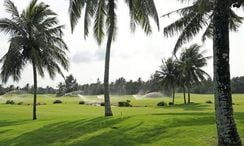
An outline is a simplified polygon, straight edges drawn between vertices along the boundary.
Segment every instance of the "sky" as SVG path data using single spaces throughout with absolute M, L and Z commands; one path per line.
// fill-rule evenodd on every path
M 110 82 L 120 77 L 124 77 L 127 80 L 136 80 L 140 77 L 144 80 L 148 80 L 153 73 L 158 70 L 162 59 L 172 56 L 172 51 L 177 38 L 177 37 L 166 38 L 163 34 L 163 28 L 178 18 L 178 16 L 174 15 L 169 18 L 160 18 L 160 31 L 158 31 L 154 22 L 152 20 L 153 33 L 148 36 L 142 30 L 139 25 L 133 34 L 130 30 L 129 24 L 130 24 L 128 7 L 125 5 L 124 0 L 118 0 L 117 14 L 118 16 L 118 30 L 116 40 L 112 43 L 110 69 Z M 64 39 L 69 48 L 68 54 L 70 61 L 70 68 L 68 72 L 64 71 L 65 75 L 73 74 L 79 84 L 96 82 L 98 77 L 102 82 L 104 71 L 104 60 L 106 40 L 99 46 L 95 40 L 91 30 L 88 37 L 84 40 L 83 22 L 83 18 L 81 18 L 75 29 L 73 35 L 71 32 L 68 12 L 69 0 L 39 0 L 38 2 L 44 2 L 50 5 L 51 9 L 57 13 L 60 24 L 65 24 L 64 35 Z M 244 52 L 242 41 L 244 37 L 244 25 L 239 28 L 238 33 L 230 33 L 230 45 L 231 49 L 230 54 L 231 75 L 232 77 L 244 75 L 244 67 L 241 65 L 244 64 L 244 60 L 243 56 Z M 172 0 L 165 2 L 165 0 L 155 0 L 155 2 L 159 16 L 176 9 L 186 6 L 187 4 L 182 4 L 176 0 Z M 23 86 L 28 83 L 33 84 L 33 78 L 31 65 L 27 65 L 23 71 L 21 80 L 18 82 L 13 82 L 11 78 L 6 85 L 14 84 L 16 86 Z M 49 86 L 56 87 L 59 82 L 63 82 L 63 78 L 58 74 L 54 80 L 52 80 L 46 74 L 45 78 L 38 77 L 38 86 L 44 87 Z M 187 47 L 194 43 L 198 43 L 203 45 L 201 49 L 208 51 L 204 54 L 207 56 L 212 56 L 212 40 L 208 40 L 203 44 L 202 44 L 198 35 L 194 40 L 182 47 Z M 8 41 L 9 36 L 1 33 L 0 36 L 0 58 L 7 52 L 9 43 Z M 29 4 L 30 0 L 12 0 L 18 8 L 20 12 Z M 213 74 L 213 66 L 212 59 L 210 59 L 207 66 L 203 69 L 212 76 Z M 8 17 L 3 6 L 4 0 L 0 0 L 0 18 Z M 240 15 L 244 16 L 243 12 L 236 10 Z

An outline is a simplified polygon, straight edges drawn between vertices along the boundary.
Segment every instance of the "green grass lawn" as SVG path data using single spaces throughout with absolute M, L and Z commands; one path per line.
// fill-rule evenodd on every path
M 161 101 L 170 102 L 171 98 L 161 98 L 136 100 L 131 96 L 112 96 L 113 111 L 114 117 L 103 117 L 104 111 L 103 107 L 87 105 L 79 105 L 78 102 L 85 99 L 88 102 L 102 102 L 102 99 L 98 99 L 96 96 L 74 97 L 67 97 L 57 98 L 53 95 L 39 95 L 38 100 L 41 104 L 45 103 L 47 105 L 41 105 L 37 107 L 37 112 L 38 120 L 32 122 L 32 95 L 22 94 L 9 94 L 0 99 L 0 146 L 17 145 L 23 146 L 48 145 L 73 145 L 102 146 L 113 145 L 111 146 L 126 145 L 163 145 L 167 146 L 174 145 L 176 146 L 183 145 L 189 146 L 194 145 L 198 146 L 216 145 L 217 141 L 216 136 L 216 131 L 214 113 L 214 104 L 204 103 L 209 100 L 213 101 L 213 95 L 192 95 L 192 101 L 195 104 L 187 105 L 183 105 L 183 99 L 181 94 L 176 94 L 176 106 L 156 107 L 157 103 Z M 244 95 L 233 95 L 235 116 L 239 132 L 244 142 Z M 125 101 L 131 99 L 131 104 L 135 107 L 124 108 L 116 106 L 118 101 Z M 24 105 L 8 105 L 4 104 L 6 99 L 12 99 L 18 102 L 24 102 Z M 52 102 L 57 99 L 63 100 L 63 104 L 55 105 Z

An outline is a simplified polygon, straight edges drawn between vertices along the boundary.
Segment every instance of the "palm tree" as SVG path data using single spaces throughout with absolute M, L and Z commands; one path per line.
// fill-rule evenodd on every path
M 207 65 L 207 59 L 211 58 L 209 57 L 205 57 L 203 56 L 204 52 L 200 52 L 200 46 L 196 44 L 194 44 L 187 48 L 181 53 L 178 63 L 179 63 L 179 68 L 181 72 L 181 79 L 184 79 L 183 85 L 184 91 L 185 87 L 186 87 L 188 95 L 188 104 L 191 102 L 190 97 L 191 88 L 193 84 L 200 84 L 201 81 L 206 80 L 206 77 L 211 77 L 201 68 Z
M 62 31 L 63 26 L 59 26 L 57 18 L 55 13 L 51 10 L 49 6 L 43 3 L 37 4 L 37 0 L 32 0 L 27 8 L 20 14 L 12 1 L 6 0 L 4 5 L 5 5 L 7 12 L 11 14 L 11 18 L 0 19 L 0 31 L 4 32 L 10 35 L 10 44 L 7 52 L 1 59 L 2 64 L 3 62 L 2 68 L 1 75 L 3 82 L 7 82 L 10 76 L 14 81 L 18 81 L 21 77 L 21 73 L 23 69 L 27 63 L 31 63 L 33 68 L 34 88 L 33 115 L 33 120 L 37 119 L 36 113 L 37 79 L 37 72 L 43 78 L 45 69 L 53 80 L 57 72 L 63 76 L 61 69 L 59 65 L 61 65 L 64 69 L 68 70 L 68 60 L 66 54 L 67 47 L 65 43 L 62 39 L 63 32 Z
M 165 88 L 170 90 L 171 91 L 172 99 L 172 103 L 174 104 L 175 95 L 175 91 L 177 84 L 179 73 L 178 69 L 177 62 L 171 58 L 170 58 L 166 60 L 167 61 L 162 60 L 162 65 L 160 67 L 160 71 L 156 71 L 156 75 L 157 79 L 162 85 Z
M 212 38 L 213 34 L 213 17 L 214 1 L 212 0 L 195 0 L 192 5 L 176 10 L 175 10 L 164 15 L 162 17 L 170 16 L 173 14 L 179 14 L 181 17 L 177 20 L 164 28 L 164 34 L 167 38 L 168 37 L 176 35 L 180 35 L 179 36 L 174 48 L 174 55 L 182 45 L 188 42 L 193 39 L 196 35 L 202 32 L 203 32 L 202 36 L 202 40 L 203 42 L 208 38 Z M 238 16 L 231 8 L 232 4 L 230 3 L 228 4 L 229 22 L 229 26 L 230 30 L 235 31 L 237 31 L 240 24 L 242 24 L 243 17 Z M 180 0 L 183 1 L 188 1 L 186 0 Z
M 233 145 L 237 146 L 241 146 L 241 140 L 236 127 L 235 121 L 233 115 L 232 98 L 230 82 L 230 73 L 229 68 L 230 70 L 229 59 L 229 19 L 231 16 L 229 10 L 228 0 L 216 0 L 214 4 L 213 23 L 213 35 L 214 69 L 214 80 L 215 102 L 215 108 L 216 120 L 218 139 L 218 144 L 222 146 Z M 236 6 L 240 5 L 239 3 L 235 3 Z
M 244 0 L 217 0 L 213 1 L 205 0 L 197 0 L 192 6 L 180 9 L 167 14 L 178 13 L 183 15 L 179 20 L 165 28 L 165 35 L 171 36 L 179 33 L 180 35 L 179 39 L 174 49 L 174 54 L 182 44 L 190 40 L 205 27 L 207 27 L 202 38 L 203 42 L 207 37 L 213 37 L 214 67 L 214 77 L 215 99 L 216 118 L 216 122 L 218 134 L 218 141 L 219 145 L 241 145 L 241 141 L 236 127 L 233 115 L 232 100 L 230 86 L 229 58 L 229 30 L 237 30 L 238 26 L 242 23 L 243 18 L 236 15 L 231 9 L 231 7 L 238 7 L 243 6 Z M 211 6 L 211 9 L 205 9 L 207 5 Z M 206 13 L 204 15 L 204 9 Z
M 103 40 L 105 35 L 107 35 L 107 40 L 105 60 L 104 84 L 105 116 L 113 116 L 110 104 L 109 89 L 109 68 L 110 58 L 111 44 L 113 40 L 114 40 L 116 36 L 117 24 L 116 25 L 117 20 L 116 9 L 117 1 L 115 0 L 70 0 L 70 5 L 69 9 L 71 26 L 73 30 L 81 16 L 82 9 L 84 9 L 84 37 L 88 36 L 89 28 L 91 23 L 91 19 L 94 19 L 94 23 L 93 28 L 94 35 L 99 45 Z M 131 28 L 134 32 L 136 24 L 140 24 L 143 28 L 146 34 L 150 34 L 152 30 L 150 23 L 150 17 L 152 17 L 156 22 L 159 28 L 159 23 L 157 11 L 153 0 L 124 0 L 128 5 L 130 11 L 131 23 Z M 106 26 L 106 31 L 104 30 Z

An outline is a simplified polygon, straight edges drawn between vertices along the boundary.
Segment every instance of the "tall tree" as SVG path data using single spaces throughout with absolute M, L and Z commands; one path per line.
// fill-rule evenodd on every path
M 170 58 L 166 60 L 167 61 L 162 60 L 162 64 L 159 71 L 156 71 L 156 76 L 161 85 L 166 89 L 170 90 L 171 92 L 172 99 L 172 103 L 174 104 L 175 96 L 175 90 L 177 85 L 179 73 L 178 69 L 177 62 L 171 58 Z
M 182 44 L 187 42 L 190 40 L 204 28 L 207 26 L 207 28 L 203 35 L 203 42 L 206 37 L 213 37 L 214 67 L 214 80 L 216 119 L 217 128 L 218 134 L 218 141 L 219 145 L 241 145 L 241 141 L 236 127 L 233 115 L 232 99 L 230 89 L 230 83 L 229 60 L 229 30 L 237 30 L 238 26 L 242 23 L 242 18 L 235 14 L 231 7 L 238 7 L 243 6 L 244 0 L 196 0 L 192 6 L 180 9 L 172 12 L 166 15 L 174 13 L 179 13 L 183 16 L 174 23 L 171 24 L 164 29 L 166 35 L 171 36 L 180 33 L 180 36 L 178 40 L 174 49 L 174 54 Z M 183 1 L 188 1 L 186 0 L 180 0 Z
M 229 0 L 215 0 L 214 6 L 213 19 L 213 35 L 214 69 L 214 81 L 215 103 L 215 109 L 218 138 L 218 144 L 222 146 L 228 146 L 230 145 L 241 146 L 241 140 L 238 133 L 233 115 L 232 98 L 230 82 L 230 76 L 229 53 L 229 20 L 230 16 L 229 9 Z
M 201 81 L 206 80 L 206 77 L 211 77 L 201 68 L 207 65 L 207 59 L 211 58 L 203 56 L 204 52 L 205 51 L 200 52 L 200 46 L 196 44 L 192 44 L 189 48 L 186 48 L 181 54 L 179 61 L 179 68 L 183 77 L 180 79 L 185 79 L 180 81 L 184 81 L 184 86 L 186 87 L 188 95 L 188 103 L 190 103 L 191 102 L 190 97 L 191 88 L 193 84 L 199 84 Z
M 94 23 L 93 27 L 94 35 L 99 45 L 103 40 L 105 35 L 107 35 L 107 39 L 105 59 L 104 83 L 104 89 L 105 111 L 105 116 L 113 116 L 110 104 L 109 89 L 109 69 L 110 59 L 111 43 L 115 38 L 117 27 L 117 23 L 116 25 L 117 20 L 116 9 L 117 1 L 115 0 L 70 0 L 70 5 L 69 9 L 72 32 L 78 21 L 81 16 L 82 9 L 84 8 L 84 34 L 85 38 L 88 35 L 90 23 L 91 23 L 91 19 L 94 19 Z M 128 6 L 130 11 L 131 23 L 131 28 L 134 32 L 136 24 L 140 24 L 145 32 L 148 34 L 150 34 L 152 30 L 150 23 L 150 16 L 155 20 L 158 27 L 159 27 L 159 23 L 157 11 L 153 0 L 125 0 Z M 106 30 L 107 33 L 105 33 L 105 26 Z
M 55 79 L 54 78 L 57 72 L 62 75 L 60 64 L 64 69 L 68 70 L 68 60 L 66 54 L 67 47 L 65 43 L 62 38 L 63 33 L 62 31 L 63 25 L 58 26 L 58 21 L 55 13 L 51 10 L 49 6 L 42 2 L 37 4 L 37 0 L 32 0 L 27 8 L 20 14 L 12 1 L 6 0 L 4 4 L 7 12 L 11 14 L 11 18 L 0 19 L 0 31 L 10 34 L 10 44 L 7 52 L 1 59 L 2 64 L 3 62 L 2 68 L 1 75 L 3 82 L 7 83 L 9 77 L 13 77 L 13 80 L 18 81 L 21 77 L 21 73 L 23 69 L 27 63 L 31 63 L 33 70 L 34 87 L 33 116 L 33 120 L 37 120 L 36 111 L 37 89 L 37 72 L 42 77 L 44 77 L 44 71 L 47 70 L 51 79 Z

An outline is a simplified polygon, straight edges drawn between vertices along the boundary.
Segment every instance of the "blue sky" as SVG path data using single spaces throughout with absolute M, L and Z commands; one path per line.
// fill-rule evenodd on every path
M 151 74 L 155 72 L 159 67 L 161 63 L 161 59 L 164 58 L 170 57 L 177 37 L 169 38 L 165 38 L 163 35 L 163 28 L 178 17 L 174 16 L 171 18 L 160 18 L 160 24 L 161 30 L 158 32 L 154 23 L 151 24 L 154 27 L 153 34 L 149 36 L 145 35 L 139 26 L 135 33 L 131 33 L 129 26 L 129 12 L 123 0 L 118 0 L 118 7 L 117 11 L 118 17 L 118 33 L 115 41 L 112 45 L 110 79 L 112 81 L 122 76 L 129 80 L 136 80 L 139 76 L 144 80 L 148 80 Z M 93 37 L 92 30 L 89 36 L 85 41 L 83 35 L 83 29 L 82 17 L 80 22 L 77 26 L 73 34 L 71 34 L 68 13 L 68 0 L 38 0 L 49 4 L 54 11 L 57 12 L 60 23 L 66 25 L 64 38 L 69 47 L 68 55 L 70 59 L 71 66 L 69 72 L 64 72 L 66 76 L 72 73 L 80 84 L 87 83 L 96 82 L 97 77 L 103 80 L 104 66 L 105 42 L 99 47 Z M 238 33 L 231 33 L 230 43 L 231 45 L 230 59 L 231 69 L 231 76 L 239 76 L 244 75 L 244 67 L 241 66 L 244 64 L 244 59 L 242 56 L 244 52 L 242 41 L 244 37 L 244 26 L 242 26 Z M 171 0 L 166 2 L 163 0 L 155 0 L 159 15 L 162 15 L 168 12 L 186 5 L 180 3 L 176 0 Z M 22 79 L 17 83 L 15 83 L 10 79 L 7 85 L 12 84 L 18 86 L 22 86 L 28 83 L 32 83 L 32 70 L 29 64 L 24 70 L 22 74 Z M 38 76 L 38 86 L 51 86 L 56 87 L 59 81 L 60 82 L 64 80 L 59 76 L 52 80 L 47 76 L 43 79 Z M 8 46 L 8 36 L 1 34 L 0 37 L 0 56 L 2 56 L 6 53 Z M 206 56 L 212 56 L 212 41 L 209 40 L 203 45 L 202 50 L 207 50 Z M 29 0 L 12 0 L 21 11 L 29 2 Z M 208 66 L 204 68 L 211 76 L 213 73 L 212 64 L 212 60 L 209 60 Z M 0 16 L 3 17 L 7 16 L 4 10 L 3 4 L 4 0 L 0 0 Z M 191 45 L 193 43 L 201 43 L 200 38 L 196 37 L 195 41 L 190 42 L 187 46 Z M 237 11 L 243 16 L 242 11 Z

